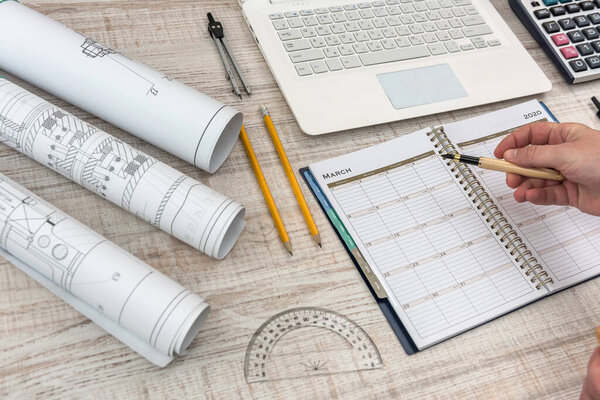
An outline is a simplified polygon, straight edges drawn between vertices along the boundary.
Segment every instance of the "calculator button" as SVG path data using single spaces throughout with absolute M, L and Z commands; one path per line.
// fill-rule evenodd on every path
M 576 46 L 577 49 L 580 55 L 585 56 L 586 56 L 590 55 L 594 53 L 594 49 L 593 48 L 590 44 L 586 43 L 582 44 L 580 44 Z
M 572 43 L 576 43 L 580 42 L 584 40 L 584 37 L 581 31 L 571 31 L 567 33 Z
M 576 26 L 575 22 L 570 18 L 566 18 L 558 20 L 558 22 L 561 26 L 563 30 L 567 30 L 574 29 Z
M 590 24 L 590 22 L 586 16 L 582 15 L 583 16 L 578 16 L 574 18 L 574 20 L 578 27 L 582 27 L 589 26 Z
M 588 17 L 591 22 L 591 23 L 595 25 L 600 24 L 600 13 L 591 13 L 593 14 L 589 14 Z
M 598 56 L 592 56 L 585 59 L 585 60 L 591 69 L 593 69 L 600 68 L 600 57 Z
M 566 14 L 566 10 L 565 9 L 563 6 L 556 6 L 550 8 L 550 12 L 551 12 L 553 16 L 561 16 Z
M 572 46 L 568 46 L 570 47 L 564 47 L 560 49 L 562 51 L 561 52 L 566 59 L 569 59 L 578 57 L 578 53 L 576 49 Z
M 570 65 L 572 69 L 576 72 L 580 72 L 584 71 L 588 69 L 586 64 L 583 60 L 579 59 L 575 60 L 573 60 L 569 62 Z
M 565 45 L 570 43 L 570 41 L 568 37 L 565 33 L 562 33 L 554 35 L 551 37 L 554 42 L 556 46 L 560 46 Z
M 537 19 L 542 20 L 540 19 L 545 19 L 550 17 L 550 12 L 547 10 L 549 9 L 542 9 L 534 11 L 534 13 Z
M 271 20 L 281 19 L 285 16 L 281 13 L 272 13 L 274 14 L 270 14 L 269 16 Z
M 597 42 L 592 42 L 591 44 L 593 48 L 594 48 L 597 53 L 600 53 L 600 41 L 595 41 Z
M 581 31 L 583 32 L 583 33 L 587 40 L 592 40 L 596 39 L 600 37 L 600 33 L 594 28 L 587 28 Z
M 579 4 L 581 9 L 585 11 L 587 11 L 595 8 L 594 3 L 591 1 L 584 1 L 580 3 Z
M 559 26 L 556 22 L 552 21 L 549 21 L 542 24 L 542 25 L 544 29 L 548 34 L 555 33 L 560 31 L 560 27 Z
M 568 13 L 575 13 L 580 11 L 580 8 L 578 4 L 569 4 L 565 6 L 565 7 Z
M 533 1 L 532 3 L 531 1 L 531 6 L 534 7 L 539 7 L 540 5 L 541 4 L 537 1 Z
M 543 0 L 544 5 L 547 6 L 552 6 L 558 4 L 558 0 Z

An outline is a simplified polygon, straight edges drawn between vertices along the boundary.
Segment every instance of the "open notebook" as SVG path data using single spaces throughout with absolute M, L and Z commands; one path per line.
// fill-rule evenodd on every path
M 466 120 L 415 132 L 363 150 L 313 164 L 302 172 L 354 259 L 408 353 L 423 349 L 555 292 L 600 274 L 600 218 L 584 214 L 574 208 L 520 204 L 513 199 L 512 190 L 506 186 L 504 173 L 473 168 L 442 159 L 438 154 L 455 152 L 493 157 L 493 150 L 502 138 L 516 128 L 531 122 L 555 119 L 539 101 L 530 101 L 519 105 Z

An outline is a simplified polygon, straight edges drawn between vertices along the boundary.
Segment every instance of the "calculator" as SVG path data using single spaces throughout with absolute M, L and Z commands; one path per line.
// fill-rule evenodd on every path
M 600 78 L 600 0 L 509 0 L 510 6 L 535 39 L 549 55 L 570 83 L 578 83 Z

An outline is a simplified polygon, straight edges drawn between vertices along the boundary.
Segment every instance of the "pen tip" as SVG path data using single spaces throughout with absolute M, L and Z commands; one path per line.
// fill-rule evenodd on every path
M 453 159 L 454 157 L 454 155 L 452 154 L 442 154 L 441 156 L 446 159 Z

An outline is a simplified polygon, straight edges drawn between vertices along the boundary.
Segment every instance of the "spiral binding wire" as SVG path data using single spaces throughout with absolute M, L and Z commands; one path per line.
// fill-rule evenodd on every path
M 475 177 L 468 166 L 462 163 L 458 163 L 450 169 L 457 179 L 460 178 L 459 183 L 467 193 L 467 195 L 476 206 L 487 223 L 489 223 L 496 236 L 500 238 L 500 241 L 513 257 L 520 266 L 532 283 L 537 283 L 536 288 L 538 290 L 547 283 L 553 283 L 553 279 L 548 276 L 531 252 L 506 219 L 480 183 Z M 457 150 L 446 135 L 442 126 L 441 126 L 426 133 L 438 153 L 455 154 Z M 451 166 L 453 161 L 448 161 L 446 165 Z

